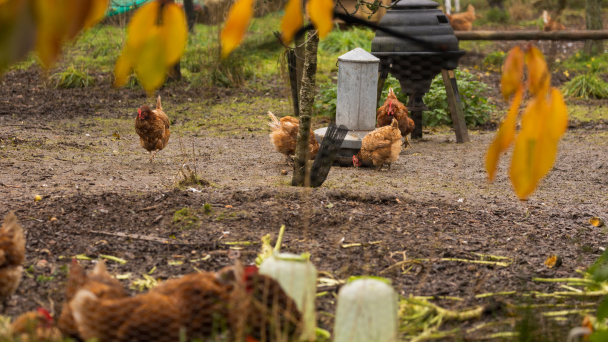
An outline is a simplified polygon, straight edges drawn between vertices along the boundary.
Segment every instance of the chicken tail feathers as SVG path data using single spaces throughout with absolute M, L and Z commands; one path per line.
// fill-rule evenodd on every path
M 11 211 L 6 215 L 0 231 L 0 240 L 9 242 L 10 247 L 4 251 L 5 254 L 1 263 L 7 262 L 9 264 L 17 266 L 22 264 L 25 258 L 25 240 L 22 228 L 18 221 L 17 217 L 14 212 Z
M 102 276 L 111 277 L 107 270 L 105 260 L 102 260 L 96 264 L 92 272 L 93 275 Z
M 269 122 L 268 124 L 273 130 L 280 129 L 280 122 L 276 116 L 271 112 L 269 110 L 268 115 L 272 121 L 273 122 Z
M 160 94 L 157 98 L 156 109 L 157 110 L 162 110 L 161 99 Z
M 348 128 L 343 125 L 337 127 L 334 125 L 330 125 L 327 130 L 322 141 L 318 152 L 311 168 L 310 177 L 310 187 L 318 187 L 322 185 L 326 179 L 345 137 L 348 132 Z

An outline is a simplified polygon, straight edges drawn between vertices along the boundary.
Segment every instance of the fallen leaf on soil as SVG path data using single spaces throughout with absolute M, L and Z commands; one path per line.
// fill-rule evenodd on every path
M 594 217 L 589 220 L 589 222 L 590 224 L 596 227 L 601 227 L 605 225 L 604 221 L 600 218 L 598 217 Z
M 41 201 L 42 199 L 43 198 L 39 195 L 37 195 L 34 197 L 34 201 Z
M 562 262 L 562 258 L 560 256 L 556 255 L 551 255 L 545 260 L 544 264 L 549 268 L 557 267 L 561 266 Z

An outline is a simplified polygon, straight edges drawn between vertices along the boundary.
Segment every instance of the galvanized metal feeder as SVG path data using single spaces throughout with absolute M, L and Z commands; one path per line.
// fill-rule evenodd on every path
M 375 129 L 376 123 L 376 113 L 378 78 L 378 67 L 380 60 L 361 48 L 356 48 L 338 58 L 339 63 L 336 110 L 336 126 L 343 125 L 349 129 L 334 164 L 352 166 L 352 156 L 358 153 L 361 148 L 361 142 L 364 136 Z M 321 142 L 328 128 L 321 128 L 314 131 L 317 141 Z
M 409 100 L 407 107 L 416 126 L 411 138 L 422 138 L 422 111 L 428 110 L 423 101 L 422 97 L 429 92 L 433 78 L 441 72 L 443 76 L 456 133 L 457 142 L 464 142 L 469 141 L 461 100 L 459 95 L 453 70 L 458 67 L 458 61 L 466 52 L 459 49 L 459 43 L 456 37 L 447 17 L 438 7 L 438 3 L 430 0 L 402 0 L 385 14 L 378 25 L 445 47 L 443 52 L 432 52 L 426 51 L 416 43 L 400 39 L 378 30 L 375 37 L 372 41 L 371 53 L 380 59 L 379 69 L 378 100 L 385 80 L 390 72 L 400 83 L 402 93 L 408 94 Z

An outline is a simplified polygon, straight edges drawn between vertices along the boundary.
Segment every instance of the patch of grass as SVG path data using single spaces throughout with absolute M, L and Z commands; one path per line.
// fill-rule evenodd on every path
M 582 74 L 577 76 L 563 85 L 562 90 L 565 97 L 576 98 L 582 98 L 586 99 L 591 98 L 601 99 L 608 98 L 608 84 L 599 77 L 597 73 L 588 73 L 586 74 Z
M 49 276 L 39 275 L 36 279 L 37 282 L 40 283 L 47 283 L 53 281 L 55 278 L 53 276 Z
M 506 54 L 502 51 L 496 51 L 486 55 L 486 56 L 483 61 L 484 66 L 491 71 L 500 72 L 502 66 L 506 58 Z
M 561 63 L 561 68 L 566 70 L 575 71 L 583 73 L 596 72 L 608 72 L 608 54 L 604 53 L 593 57 L 581 52 L 578 52 Z
M 211 204 L 207 203 L 203 205 L 203 211 L 205 215 L 211 215 L 213 211 Z
M 375 35 L 375 34 L 371 29 L 365 28 L 354 27 L 343 30 L 342 31 L 336 23 L 336 28 L 325 38 L 319 42 L 319 52 L 334 53 L 340 53 L 342 54 L 358 47 L 371 52 L 371 42 Z
M 68 89 L 73 88 L 83 88 L 91 86 L 94 84 L 94 80 L 86 71 L 82 69 L 78 70 L 72 65 L 65 70 L 54 74 L 51 77 L 52 82 L 54 82 L 56 88 Z
M 568 114 L 570 118 L 575 119 L 581 122 L 599 121 L 604 120 L 608 121 L 608 107 L 602 106 L 590 106 L 572 105 L 568 105 Z
M 194 227 L 197 222 L 198 224 L 199 218 L 195 214 L 193 210 L 187 207 L 178 210 L 174 213 L 173 218 L 173 222 L 179 225 L 181 230 L 185 230 L 190 229 Z

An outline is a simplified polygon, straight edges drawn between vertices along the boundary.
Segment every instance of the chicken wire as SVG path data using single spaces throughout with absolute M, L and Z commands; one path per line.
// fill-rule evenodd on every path
M 65 337 L 83 340 L 95 339 L 100 342 L 113 341 L 245 341 L 249 342 L 258 341 L 289 341 L 297 339 L 301 331 L 302 316 L 294 300 L 287 295 L 276 280 L 258 273 L 255 266 L 243 268 L 238 265 L 226 268 L 217 273 L 207 272 L 193 274 L 163 282 L 144 293 L 130 297 L 120 283 L 109 275 L 103 266 L 97 267 L 87 275 L 78 263 L 72 263 L 66 289 L 66 299 L 57 325 Z

